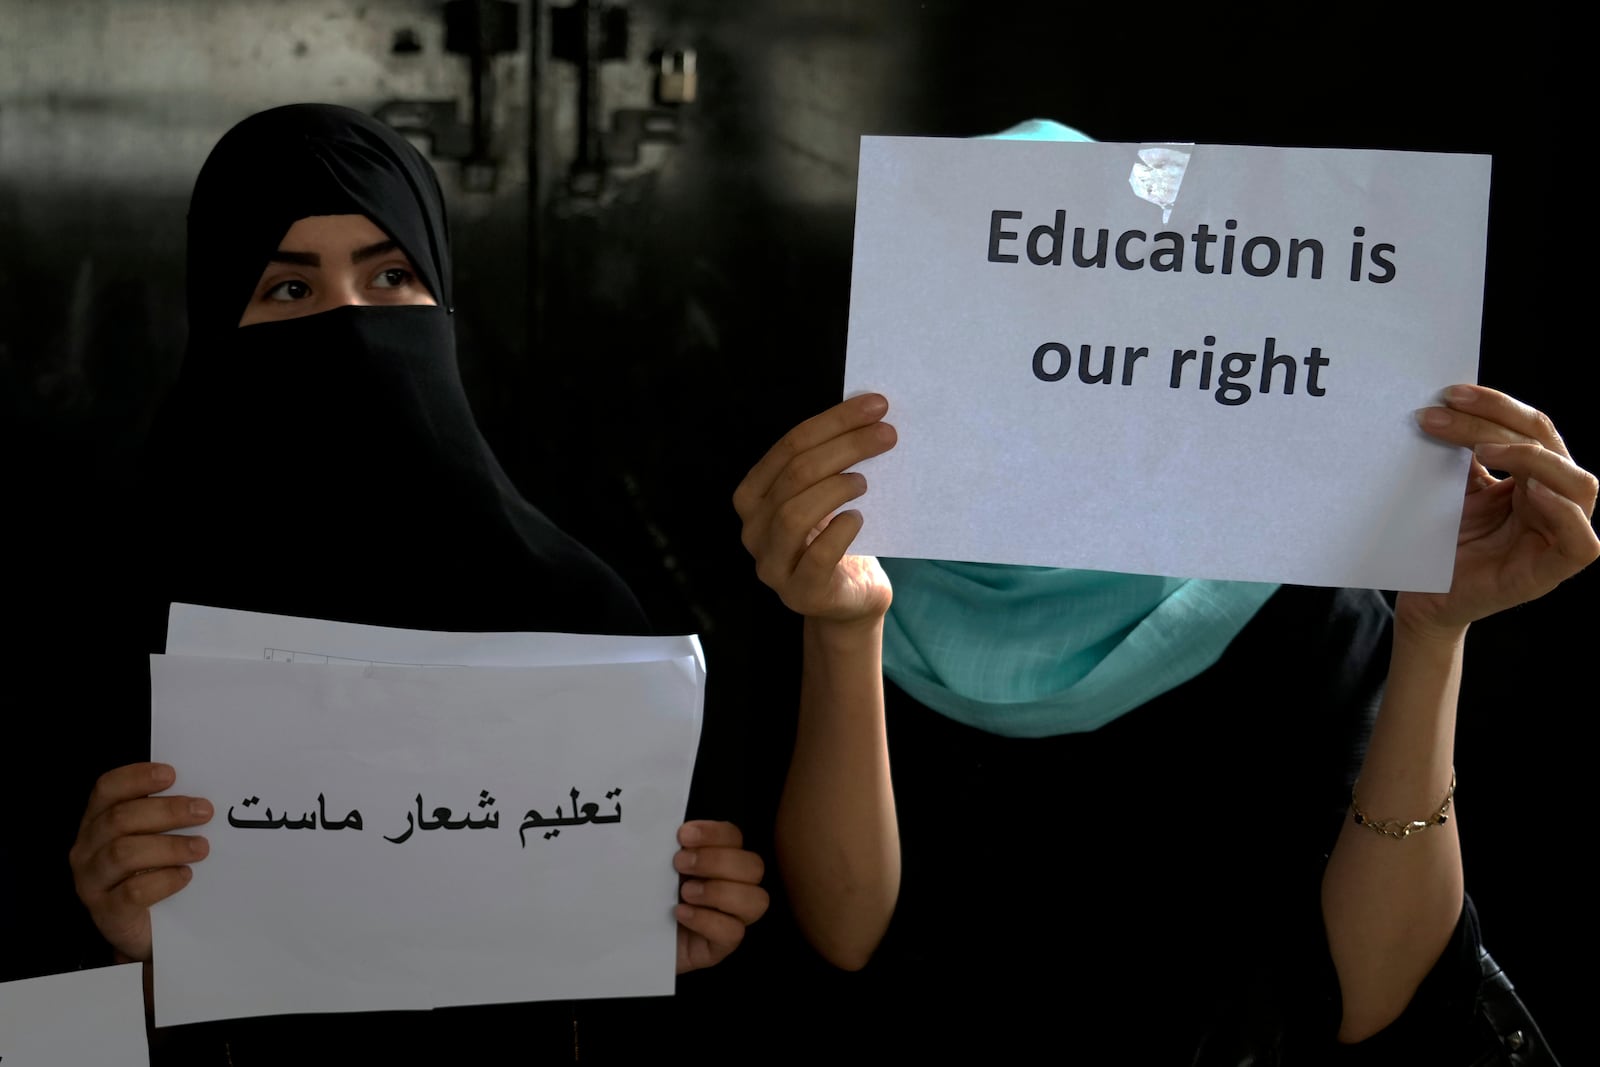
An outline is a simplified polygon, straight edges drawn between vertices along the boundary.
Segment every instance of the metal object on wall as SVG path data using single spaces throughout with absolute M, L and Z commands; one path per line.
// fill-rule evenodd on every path
M 696 68 L 696 53 L 692 48 L 662 49 L 659 55 L 659 70 L 657 76 L 655 98 L 659 104 L 674 105 L 694 102 L 698 89 L 698 78 Z
M 658 166 L 660 160 L 646 161 L 642 145 L 674 145 L 680 142 L 680 117 L 677 108 L 696 99 L 698 82 L 693 49 L 659 49 L 641 59 L 630 56 L 630 8 L 593 0 L 578 0 L 569 6 L 550 8 L 551 58 L 571 64 L 577 73 L 575 104 L 576 151 L 568 169 L 568 191 L 577 198 L 600 199 L 614 191 L 616 172 Z M 646 62 L 658 64 L 648 100 L 637 99 L 641 94 L 630 92 L 626 103 L 614 103 L 606 88 L 604 65 L 625 66 L 636 76 Z

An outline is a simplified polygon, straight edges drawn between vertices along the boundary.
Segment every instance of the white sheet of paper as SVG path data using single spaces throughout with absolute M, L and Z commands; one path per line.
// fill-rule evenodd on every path
M 1141 145 L 869 137 L 862 139 L 845 393 L 882 392 L 900 439 L 894 451 L 860 466 L 870 486 L 859 505 L 866 523 L 852 550 L 866 554 L 1073 567 L 1178 576 L 1438 591 L 1448 589 L 1469 456 L 1426 439 L 1411 416 L 1449 384 L 1476 380 L 1490 163 L 1488 156 L 1193 145 L 1181 179 L 1138 193 Z M 1270 393 L 1260 391 L 1265 338 L 1298 362 L 1293 395 L 1280 365 Z M 1242 269 L 1246 241 L 1270 237 L 1280 246 L 1277 269 L 1257 277 Z M 1251 354 L 1248 400 L 1222 388 L 1223 362 L 1230 352 Z M 1067 347 L 1069 373 L 1051 382 L 1035 374 L 1035 352 L 1050 342 Z M 1182 237 L 1183 270 L 1152 270 L 1151 252 L 1171 246 L 1162 231 Z M 1106 267 L 1075 266 L 1074 230 L 1085 228 L 1082 256 L 1094 259 L 1100 228 L 1108 231 Z M 1033 263 L 1029 251 L 1049 258 L 1056 210 L 1064 211 L 1062 264 Z M 1208 274 L 1197 271 L 1193 236 L 1209 226 Z M 1312 278 L 1311 245 L 1291 257 L 1292 239 L 1321 242 L 1321 278 Z M 1111 383 L 1095 382 L 1108 344 L 1116 346 Z M 1308 390 L 1311 348 L 1320 348 L 1319 397 Z M 1023 213 L 998 224 L 1015 238 L 990 239 L 995 210 Z M 1201 352 L 1214 352 L 1210 388 L 1199 388 Z M 1046 378 L 1060 373 L 1059 351 L 1049 348 L 1040 360 Z M 1259 242 L 1251 252 L 1257 270 L 1269 266 L 1271 246 Z M 1192 351 L 1176 387 L 1171 386 L 1175 352 Z M 1225 237 L 1235 238 L 1231 274 L 1220 272 Z M 1118 267 L 1117 238 L 1133 230 L 1122 257 L 1139 269 Z M 1147 348 L 1124 385 L 1128 349 Z M 1082 345 L 1090 345 L 1090 383 L 1080 377 Z M 1361 281 L 1349 280 L 1357 240 Z
M 706 664 L 698 636 L 623 636 L 536 632 L 455 632 L 421 631 L 176 603 L 169 610 L 167 649 L 168 654 L 315 663 L 400 664 L 435 666 L 537 666 L 644 662 L 692 656 L 698 664 L 700 696 L 695 705 L 691 744 L 697 746 L 701 728 Z
M 411 1009 L 475 1003 L 671 994 L 674 987 L 676 874 L 671 863 L 691 777 L 703 673 L 693 656 L 633 663 L 530 667 L 434 667 L 256 661 L 168 655 L 152 657 L 152 755 L 178 768 L 177 792 L 210 798 L 218 814 L 203 831 L 213 847 L 185 889 L 152 909 L 157 1025 L 279 1013 Z M 610 815 L 625 816 L 610 822 L 522 832 L 523 819 Z M 313 827 L 237 827 L 229 822 L 307 816 L 321 818 Z M 444 822 L 501 814 L 496 827 L 437 826 L 442 808 Z M 340 822 L 359 811 L 361 828 L 323 829 L 322 821 Z
M 137 963 L 62 973 L 0 984 L 0 1064 L 4 1067 L 142 1067 L 149 1063 L 143 999 L 142 965 Z

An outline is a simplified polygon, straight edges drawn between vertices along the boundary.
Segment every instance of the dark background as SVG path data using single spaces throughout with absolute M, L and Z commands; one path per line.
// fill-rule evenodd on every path
M 1148 13 L 1115 15 L 1052 3 L 641 0 L 621 6 L 509 4 L 510 26 L 483 34 L 481 130 L 472 138 L 474 61 L 437 2 L 0 0 L 0 471 L 4 477 L 4 596 L 15 701 L 1 699 L 16 810 L 61 809 L 56 817 L 9 815 L 0 857 L 0 978 L 52 968 L 50 891 L 63 885 L 60 826 L 75 821 L 102 724 L 119 709 L 92 706 L 81 681 L 114 646 L 126 517 L 118 507 L 152 411 L 182 357 L 184 210 L 191 181 L 210 146 L 235 121 L 267 105 L 311 99 L 347 104 L 415 125 L 421 100 L 463 125 L 422 131 L 452 203 L 463 374 L 485 433 L 530 498 L 624 573 L 663 630 L 701 632 L 714 670 L 693 814 L 738 818 L 764 848 L 793 718 L 799 628 L 752 576 L 728 497 L 741 475 L 786 428 L 839 398 L 845 345 L 857 140 L 865 133 L 974 136 L 1035 116 L 1059 119 L 1105 141 L 1180 141 L 1476 152 L 1494 156 L 1480 379 L 1550 413 L 1581 464 L 1600 465 L 1600 448 L 1579 355 L 1552 338 L 1551 227 L 1552 197 L 1555 29 L 1513 19 L 1458 32 L 1448 44 L 1331 17 L 1192 31 Z M 1588 1043 L 1573 975 L 1594 949 L 1579 851 L 1589 715 L 1594 571 L 1540 600 L 1473 627 L 1458 732 L 1459 804 L 1468 883 L 1482 914 L 1485 938 L 1560 1052 Z M 785 981 L 810 972 L 781 918 L 774 915 L 714 981 Z M 696 99 L 674 107 L 656 100 L 659 54 L 695 51 Z M 1205 819 L 1198 802 L 1174 797 L 1174 820 Z M 1262 798 L 1262 821 L 1286 818 Z

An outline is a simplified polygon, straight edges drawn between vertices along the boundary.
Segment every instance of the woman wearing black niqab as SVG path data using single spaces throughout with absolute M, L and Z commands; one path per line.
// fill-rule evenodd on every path
M 189 348 L 179 380 L 153 431 L 143 488 L 151 649 L 161 650 L 168 605 L 183 602 L 370 624 L 437 630 L 643 633 L 649 624 L 629 589 L 608 567 L 519 496 L 478 430 L 459 379 L 453 332 L 453 295 L 445 208 L 437 178 L 418 150 L 388 127 L 350 108 L 294 104 L 253 115 L 224 135 L 197 177 L 188 219 Z M 157 1034 L 157 1062 L 308 1063 L 330 1058 L 401 1062 L 460 1054 L 464 1042 L 495 1051 L 476 1062 L 532 1062 L 578 1055 L 579 1015 L 618 1014 L 617 1005 L 515 1005 L 406 1014 L 288 1017 L 201 1025 Z M 101 935 L 119 958 L 150 961 L 149 905 L 181 890 L 207 846 L 192 830 L 212 818 L 210 803 L 183 796 L 151 796 L 173 786 L 180 769 L 136 762 L 104 774 L 90 798 L 71 857 L 76 889 Z M 701 906 L 679 905 L 679 973 L 720 962 L 766 908 L 759 857 L 743 850 L 737 827 L 694 821 L 680 830 L 679 870 L 694 855 L 696 879 L 684 885 Z M 590 1034 L 584 1059 L 594 1063 L 605 1035 Z
M 176 391 L 157 432 L 150 495 L 160 524 L 170 531 L 160 598 L 385 625 L 438 629 L 640 633 L 648 627 L 638 603 L 612 571 L 524 500 L 496 461 L 473 419 L 459 376 L 453 330 L 453 293 L 444 205 L 437 178 L 419 152 L 392 129 L 354 110 L 297 104 L 264 112 L 240 123 L 219 142 L 198 177 L 189 211 L 189 350 Z M 363 275 L 403 261 L 411 283 L 365 294 L 376 305 L 320 309 L 304 263 L 269 263 L 296 222 L 362 215 L 398 248 L 362 259 Z M 430 304 L 393 306 L 412 289 Z M 279 284 L 271 267 L 288 268 Z

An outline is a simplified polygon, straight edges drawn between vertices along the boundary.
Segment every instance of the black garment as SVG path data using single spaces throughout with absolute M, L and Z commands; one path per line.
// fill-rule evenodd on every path
M 398 627 L 469 631 L 508 630 L 627 634 L 648 632 L 644 613 L 620 578 L 522 498 L 495 459 L 473 420 L 455 362 L 446 217 L 437 179 L 418 151 L 386 126 L 347 108 L 298 105 L 264 112 L 241 122 L 219 142 L 197 180 L 189 216 L 189 351 L 178 383 L 154 433 L 142 493 L 149 584 L 144 621 L 153 651 L 163 648 L 166 610 L 175 601 Z M 636 1020 L 662 1009 L 619 1002 L 468 1008 L 417 1014 L 306 1016 L 218 1022 L 158 1031 L 153 1050 L 155 1063 L 273 1064 L 450 1062 L 533 1063 L 571 1061 L 582 1045 L 605 1047 L 607 1036 L 585 1032 L 591 1021 L 620 1015 Z M 236 325 L 271 252 L 299 217 L 363 213 L 401 246 L 441 306 L 354 307 L 240 328 Z M 123 710 L 134 727 L 121 763 L 146 757 L 149 700 L 131 694 Z
M 477 429 L 460 381 L 454 347 L 447 223 L 437 178 L 416 148 L 388 127 L 348 108 L 296 104 L 254 115 L 223 136 L 198 177 L 189 212 L 189 350 L 176 388 L 154 433 L 145 489 L 157 612 L 174 600 L 383 625 L 438 629 L 636 633 L 647 626 L 637 602 L 613 572 L 520 497 Z M 402 247 L 441 307 L 347 307 L 302 318 L 236 327 L 266 261 L 295 220 L 320 214 L 364 214 Z
M 854 1024 L 872 1036 L 863 1048 L 946 1062 L 1189 1065 L 1206 1033 L 1216 1048 L 1250 1034 L 1282 1035 L 1289 1063 L 1314 1063 L 1333 1053 L 1340 1003 L 1320 919 L 1319 878 L 1343 818 L 1387 674 L 1391 612 L 1377 593 L 1285 587 L 1269 601 L 1211 669 L 1095 732 L 1044 739 L 1013 739 L 983 733 L 943 717 L 889 685 L 887 723 L 903 860 L 900 900 L 880 951 L 853 981 Z M 1447 1043 L 1471 1035 L 1471 995 L 1477 984 L 1475 923 L 1466 911 L 1432 978 L 1386 1041 L 1422 1056 L 1377 1062 L 1462 1063 Z

